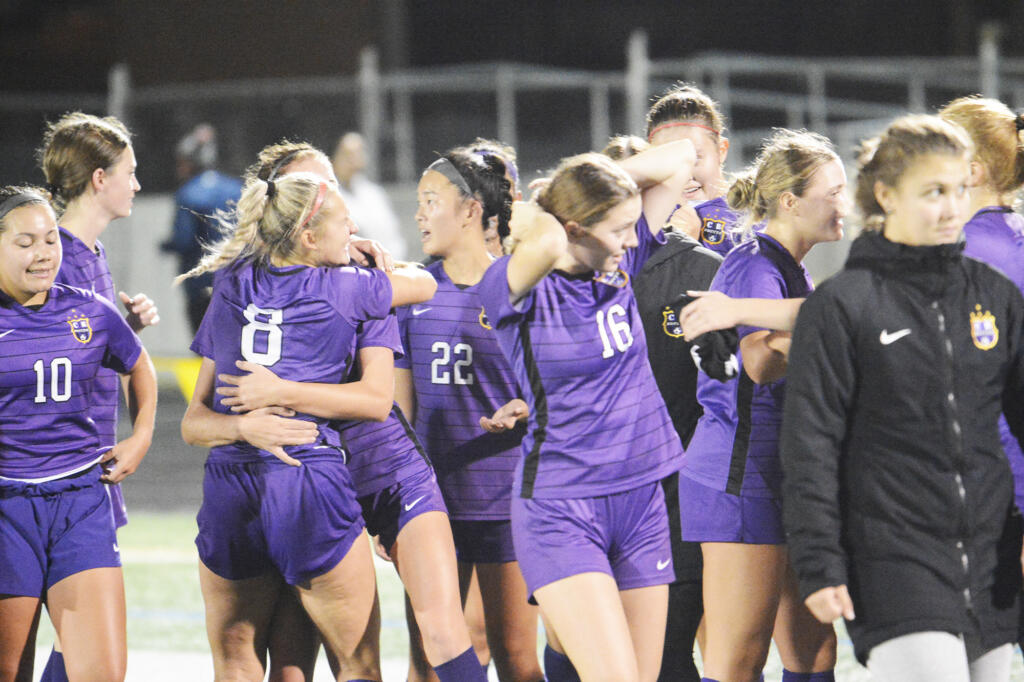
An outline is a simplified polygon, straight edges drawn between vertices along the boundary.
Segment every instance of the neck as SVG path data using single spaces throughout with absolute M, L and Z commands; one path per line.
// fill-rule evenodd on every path
M 482 279 L 484 273 L 491 264 L 492 259 L 483 242 L 482 233 L 479 242 L 466 240 L 443 258 L 443 267 L 446 273 L 453 283 L 464 285 L 474 285 Z
M 60 220 L 60 225 L 83 242 L 91 250 L 95 250 L 96 242 L 99 236 L 111 222 L 112 218 L 98 207 L 94 202 L 77 199 L 70 203 Z
M 555 262 L 553 269 L 558 270 L 572 274 L 577 274 L 594 271 L 594 269 L 573 255 L 574 246 L 571 239 L 568 248 Z
M 801 237 L 793 225 L 777 218 L 767 221 L 764 233 L 778 241 L 793 257 L 797 262 L 801 262 L 815 243 Z
M 989 186 L 983 186 L 981 187 L 974 187 L 969 190 L 971 215 L 984 208 L 991 206 L 1010 206 L 1012 203 L 1012 194 L 1001 194 Z

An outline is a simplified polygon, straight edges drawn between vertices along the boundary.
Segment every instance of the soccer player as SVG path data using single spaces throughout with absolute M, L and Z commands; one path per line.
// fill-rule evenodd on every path
M 668 143 L 618 163 L 596 153 L 564 159 L 532 203 L 517 203 L 512 220 L 513 252 L 490 266 L 479 286 L 488 323 L 496 332 L 502 352 L 511 364 L 528 409 L 527 428 L 512 490 L 512 526 L 515 551 L 530 594 L 538 602 L 549 638 L 544 667 L 550 680 L 584 679 L 656 680 L 660 666 L 667 606 L 667 587 L 673 578 L 665 504 L 659 481 L 678 468 L 682 449 L 652 375 L 630 281 L 662 242 L 661 230 L 689 179 L 695 155 L 690 141 Z
M 5 365 L 0 375 L 0 680 L 31 679 L 34 651 L 31 645 L 43 600 L 65 651 L 59 671 L 75 679 L 123 680 L 127 662 L 124 588 L 115 527 L 106 488 L 131 474 L 151 444 L 156 404 L 156 379 L 152 364 L 134 333 L 109 301 L 92 292 L 54 283 L 61 263 L 61 237 L 51 207 L 41 191 L 24 187 L 0 188 L 0 349 Z M 129 377 L 127 386 L 133 424 L 131 436 L 116 444 L 107 441 L 93 416 L 93 389 L 100 367 Z
M 691 440 L 678 478 L 683 539 L 701 542 L 704 564 L 704 598 L 706 637 L 704 679 L 752 682 L 760 676 L 773 636 L 781 654 L 786 682 L 833 680 L 837 640 L 832 628 L 818 623 L 801 603 L 788 561 L 780 507 L 781 466 L 777 449 L 790 334 L 751 326 L 739 327 L 738 377 L 724 383 L 701 374 L 696 393 L 704 411 Z M 764 221 L 764 228 L 727 254 L 711 287 L 732 297 L 773 299 L 802 298 L 813 288 L 801 261 L 816 243 L 841 239 L 846 208 L 846 177 L 841 161 L 827 140 L 815 134 L 781 130 L 766 142 L 755 164 L 729 188 L 729 205 L 747 212 L 748 227 Z

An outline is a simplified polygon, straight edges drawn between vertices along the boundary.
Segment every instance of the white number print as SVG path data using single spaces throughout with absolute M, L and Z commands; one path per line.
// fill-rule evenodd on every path
M 431 383 L 438 384 L 472 385 L 475 381 L 471 369 L 473 358 L 473 349 L 469 344 L 459 343 L 452 347 L 444 341 L 437 341 L 432 345 L 431 352 L 441 354 L 431 361 Z M 448 365 L 454 357 L 455 360 L 449 372 Z
M 610 307 L 606 313 L 602 310 L 598 311 L 596 317 L 597 324 L 603 346 L 602 358 L 611 358 L 614 354 L 611 341 L 614 340 L 614 344 L 619 352 L 625 352 L 632 344 L 634 339 L 631 332 L 625 309 L 618 303 Z
M 250 303 L 244 312 L 244 316 L 250 322 L 242 328 L 241 347 L 241 352 L 244 358 L 248 361 L 265 366 L 272 366 L 281 359 L 282 347 L 282 332 L 280 326 L 283 320 L 283 312 L 279 309 L 266 309 L 260 308 Z M 266 333 L 266 350 L 262 352 L 255 351 L 255 342 L 257 333 Z M 264 316 L 266 320 L 260 320 L 257 316 Z
M 66 402 L 71 398 L 72 364 L 69 358 L 63 357 L 57 357 L 50 362 L 50 399 L 56 402 Z M 33 368 L 36 374 L 36 384 L 37 392 L 33 403 L 45 403 L 47 399 L 45 392 L 45 360 L 39 359 L 34 362 Z

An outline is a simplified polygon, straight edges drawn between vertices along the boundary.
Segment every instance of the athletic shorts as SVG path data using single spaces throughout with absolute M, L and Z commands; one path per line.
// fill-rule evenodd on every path
M 774 498 L 746 497 L 716 490 L 693 480 L 681 473 L 679 477 L 680 521 L 682 537 L 684 541 L 756 544 L 785 544 L 786 540 L 782 522 L 781 500 Z
M 457 560 L 462 563 L 472 564 L 483 563 L 506 563 L 516 561 L 516 555 L 512 535 L 511 521 L 502 520 L 452 520 L 451 524 L 456 551 Z
M 358 498 L 368 532 L 379 537 L 382 546 L 390 552 L 400 532 L 409 521 L 421 514 L 432 511 L 448 513 L 433 470 L 426 466 L 422 470 L 376 493 Z
M 661 486 L 665 497 L 673 559 L 673 566 L 676 576 L 675 585 L 686 583 L 700 583 L 702 579 L 703 564 L 700 544 L 695 542 L 687 542 L 682 539 L 680 516 L 678 472 L 674 472 L 661 481 Z
M 103 470 L 97 465 L 82 472 L 63 478 L 36 484 L 5 481 L 0 482 L 0 594 L 36 597 L 43 597 L 51 587 L 66 577 L 89 569 L 122 566 L 106 485 L 99 480 Z
M 116 529 L 127 525 L 128 520 L 127 517 L 126 503 L 121 486 L 119 483 L 105 485 L 111 505 L 111 509 Z
M 613 576 L 620 590 L 672 583 L 674 579 L 670 541 L 663 493 L 658 482 L 627 491 L 597 497 L 570 499 L 525 499 L 513 496 L 511 524 L 516 554 L 531 598 L 536 589 L 558 580 L 583 573 L 598 572 Z
M 203 502 L 197 517 L 199 531 L 196 541 L 200 559 L 216 575 L 229 580 L 248 579 L 276 569 L 290 585 L 300 584 L 329 571 L 343 559 L 364 528 L 359 506 L 341 452 L 335 456 L 299 457 L 304 464 L 295 468 L 277 460 L 254 463 L 206 463 L 203 487 Z

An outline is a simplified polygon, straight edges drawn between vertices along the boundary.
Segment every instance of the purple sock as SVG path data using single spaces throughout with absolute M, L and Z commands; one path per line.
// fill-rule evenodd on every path
M 712 678 L 705 677 L 701 677 L 701 682 L 719 682 L 719 681 Z M 763 680 L 763 675 L 762 678 Z
M 834 670 L 811 673 L 798 673 L 783 669 L 782 682 L 835 682 Z
M 433 668 L 441 682 L 486 682 L 487 678 L 472 647 L 460 654 L 460 655 L 440 665 Z
M 53 649 L 40 678 L 40 682 L 69 682 L 66 671 L 62 653 Z
M 548 682 L 580 682 L 580 678 L 575 668 L 569 658 L 564 654 L 556 651 L 549 646 L 546 646 L 543 654 L 545 675 Z

